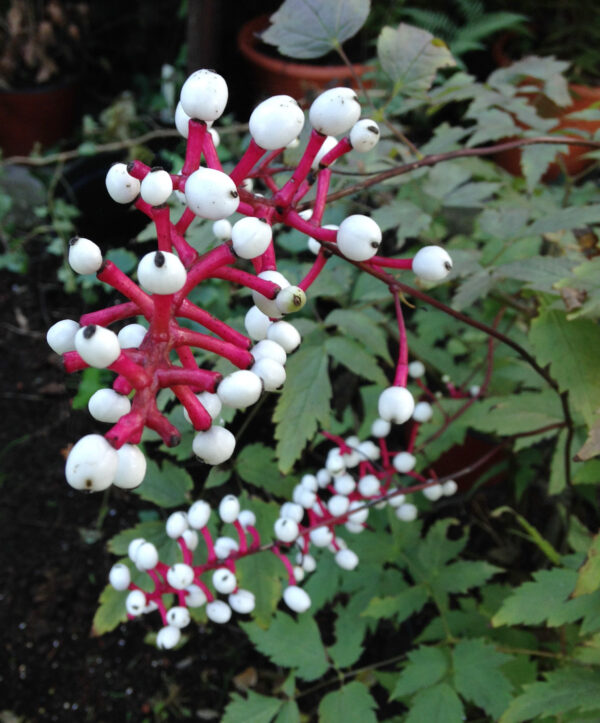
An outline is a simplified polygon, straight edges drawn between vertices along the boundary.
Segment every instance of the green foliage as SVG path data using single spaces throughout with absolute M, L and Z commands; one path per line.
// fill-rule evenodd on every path
M 373 711 L 376 707 L 376 703 L 363 685 L 357 682 L 351 682 L 338 690 L 327 694 L 322 700 L 319 706 L 319 723 L 336 723 L 343 720 L 349 723 L 373 723 L 377 720 Z

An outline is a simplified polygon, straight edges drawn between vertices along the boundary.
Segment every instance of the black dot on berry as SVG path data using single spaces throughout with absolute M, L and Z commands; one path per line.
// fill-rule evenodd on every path
M 85 339 L 89 339 L 93 337 L 93 336 L 96 332 L 96 325 L 91 324 L 85 327 L 83 331 L 83 336 Z
M 449 271 L 452 269 L 452 265 L 451 263 L 446 261 L 445 263 L 444 261 L 444 266 L 447 271 Z
M 166 261 L 166 259 L 164 255 L 161 251 L 157 251 L 155 254 L 154 259 L 154 263 L 157 268 L 159 268 L 163 267 Z
M 91 479 L 86 479 L 85 482 L 85 488 L 89 490 L 91 490 L 93 486 L 93 483 Z
M 70 239 L 69 240 L 69 245 L 72 246 L 76 244 L 80 237 L 77 235 L 76 235 Z
M 379 133 L 379 131 L 378 127 L 373 125 L 374 126 L 369 126 L 368 125 L 367 130 L 376 135 L 380 134 Z
M 239 195 L 237 191 L 236 190 L 232 190 L 230 193 L 230 196 L 233 198 L 238 198 Z
M 160 166 L 155 166 L 150 168 L 151 172 L 155 172 L 164 169 Z
M 130 173 L 134 170 L 135 166 L 135 164 L 133 161 L 129 161 L 131 162 L 128 162 L 126 168 L 129 173 Z
M 377 249 L 379 246 L 379 242 L 374 240 L 370 242 L 370 246 L 375 249 Z

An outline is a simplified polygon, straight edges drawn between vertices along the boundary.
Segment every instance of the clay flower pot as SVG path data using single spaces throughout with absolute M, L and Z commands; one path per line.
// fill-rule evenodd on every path
M 352 72 L 345 64 L 333 65 L 317 65 L 292 61 L 281 57 L 274 57 L 266 52 L 258 36 L 269 24 L 269 16 L 263 15 L 252 19 L 242 26 L 237 39 L 239 50 L 255 71 L 256 86 L 262 95 L 274 95 L 283 94 L 298 98 L 313 95 L 331 87 L 340 86 L 357 87 Z M 353 64 L 354 73 L 360 76 L 374 68 L 361 64 Z

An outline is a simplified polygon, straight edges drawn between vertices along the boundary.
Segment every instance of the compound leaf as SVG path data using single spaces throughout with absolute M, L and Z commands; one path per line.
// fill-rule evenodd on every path
M 394 699 L 411 695 L 424 688 L 428 688 L 442 679 L 448 670 L 448 661 L 441 649 L 427 646 L 422 646 L 408 653 L 408 662 L 400 673 L 398 680 L 389 698 Z
M 283 700 L 262 695 L 249 690 L 246 699 L 236 693 L 233 694 L 230 702 L 226 707 L 222 723 L 269 723 L 279 711 L 283 704 Z
M 376 707 L 376 703 L 364 685 L 356 681 L 348 684 L 337 690 L 326 695 L 322 700 L 319 706 L 319 723 L 363 723 L 376 723 L 376 718 L 373 711 Z
M 419 691 L 412 701 L 409 714 L 406 719 L 406 723 L 422 723 L 426 721 L 434 721 L 438 723 L 462 723 L 464 719 L 464 712 L 462 704 L 456 692 L 446 683 L 442 682 L 432 687 Z
M 133 491 L 143 499 L 165 508 L 171 508 L 183 505 L 189 502 L 188 494 L 193 488 L 193 480 L 183 467 L 175 465 L 167 460 L 164 461 L 161 469 L 153 460 L 148 460 L 145 478 L 141 485 Z

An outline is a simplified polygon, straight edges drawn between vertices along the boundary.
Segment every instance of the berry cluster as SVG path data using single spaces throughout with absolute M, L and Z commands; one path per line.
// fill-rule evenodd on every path
M 47 336 L 50 346 L 64 357 L 66 371 L 73 372 L 89 366 L 109 369 L 118 374 L 111 389 L 102 389 L 91 398 L 89 408 L 94 419 L 114 424 L 106 434 L 89 434 L 74 445 L 66 463 L 66 479 L 75 489 L 100 490 L 112 484 L 129 489 L 142 483 L 145 472 L 145 458 L 137 447 L 145 426 L 156 431 L 169 447 L 180 442 L 180 433 L 157 408 L 156 394 L 168 386 L 184 407 L 186 415 L 197 432 L 192 446 L 195 454 L 209 464 L 221 464 L 232 455 L 236 442 L 230 431 L 215 422 L 222 403 L 239 409 L 255 403 L 262 392 L 279 388 L 285 380 L 284 359 L 301 342 L 298 332 L 281 317 L 304 306 L 305 292 L 325 266 L 331 249 L 368 270 L 382 266 L 411 270 L 429 282 L 445 278 L 452 266 L 449 255 L 438 246 L 423 247 L 413 259 L 388 259 L 375 255 L 383 236 L 377 224 L 365 215 L 351 215 L 337 228 L 321 224 L 334 161 L 350 151 L 365 152 L 375 147 L 380 135 L 376 122 L 360 118 L 361 108 L 352 89 L 336 87 L 317 96 L 308 113 L 312 129 L 303 155 L 289 178 L 278 187 L 272 163 L 288 145 L 296 143 L 306 120 L 300 106 L 289 96 L 274 96 L 256 106 L 249 120 L 251 142 L 238 163 L 226 174 L 217 155 L 218 134 L 211 126 L 223 113 L 229 93 L 224 79 L 212 70 L 198 70 L 183 85 L 175 119 L 178 130 L 188 140 L 182 172 L 175 174 L 137 162 L 113 164 L 106 177 L 107 192 L 117 203 L 132 204 L 154 221 L 158 248 L 141 259 L 137 271 L 138 285 L 102 256 L 99 247 L 89 239 L 76 237 L 70 242 L 69 263 L 78 274 L 93 274 L 122 294 L 127 302 L 84 315 L 79 322 L 64 319 L 51 327 Z M 191 302 L 187 297 L 194 287 L 212 277 L 251 288 L 254 304 L 246 316 L 247 337 Z M 317 257 L 309 273 L 295 287 L 278 271 L 272 229 L 280 223 L 305 232 Z M 380 398 L 380 414 L 384 420 L 401 423 L 412 415 L 411 397 L 398 379 Z M 200 256 L 183 236 L 195 217 L 213 220 L 216 239 L 222 243 Z M 239 370 L 225 377 L 198 365 L 192 349 L 205 349 L 232 362 Z M 312 210 L 300 212 L 297 208 L 313 185 L 317 187 Z M 140 315 L 148 324 L 131 323 L 115 334 L 107 326 Z M 199 323 L 208 333 L 193 331 L 178 324 L 178 318 Z M 181 202 L 183 209 L 177 221 L 172 221 L 169 201 Z M 262 180 L 268 195 L 252 192 L 253 178 Z M 239 259 L 251 261 L 254 273 L 232 266 Z M 232 225 L 226 218 L 236 211 L 246 216 Z

